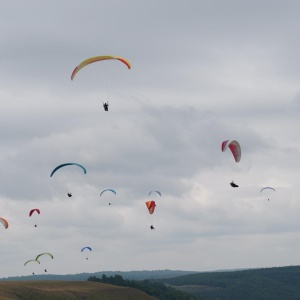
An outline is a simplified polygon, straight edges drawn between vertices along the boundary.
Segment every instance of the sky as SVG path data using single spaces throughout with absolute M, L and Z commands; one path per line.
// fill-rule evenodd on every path
M 300 80 L 299 1 L 256 0 L 250 1 L 229 0 L 147 1 L 97 0 L 2 1 L 0 13 L 0 142 L 0 216 L 8 221 L 9 227 L 0 226 L 0 277 L 43 274 L 45 269 L 52 274 L 68 274 L 103 271 L 158 270 L 164 269 L 199 271 L 296 265 L 300 263 L 299 181 Z M 94 63 L 84 68 L 71 80 L 72 70 L 85 59 L 100 55 L 122 56 L 132 64 L 130 70 L 118 60 Z M 221 151 L 221 143 L 226 140 L 237 140 L 241 147 L 241 161 L 236 163 L 230 150 Z M 76 166 L 66 166 L 50 177 L 52 170 L 58 165 L 72 161 L 86 167 L 86 175 Z M 39 264 L 23 264 L 43 252 L 49 252 L 55 257 L 41 256 Z M 145 202 L 151 200 L 156 202 L 155 214 L 149 215 Z M 102 102 L 109 101 L 109 112 L 103 111 Z M 267 185 L 276 191 L 265 193 L 260 190 Z M 29 210 L 39 207 L 40 213 L 29 216 Z M 100 197 L 101 190 L 112 188 L 117 194 L 106 192 Z M 240 186 L 234 189 L 229 184 L 232 180 Z M 93 251 L 80 251 L 88 245 Z

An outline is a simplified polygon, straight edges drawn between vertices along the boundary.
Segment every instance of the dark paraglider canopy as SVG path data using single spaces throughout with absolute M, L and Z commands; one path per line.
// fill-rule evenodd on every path
M 236 184 L 232 181 L 230 184 L 233 188 L 234 187 L 235 188 L 240 186 Z

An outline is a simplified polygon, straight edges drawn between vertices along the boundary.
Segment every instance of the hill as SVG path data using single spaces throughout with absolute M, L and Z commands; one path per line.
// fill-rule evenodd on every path
M 121 275 L 124 279 L 135 280 L 156 279 L 163 278 L 176 277 L 185 275 L 199 273 L 194 271 L 169 270 L 143 270 L 141 271 L 104 271 L 92 273 L 67 274 L 65 275 L 46 274 L 36 275 L 20 276 L 14 277 L 0 278 L 0 282 L 1 281 L 38 280 L 51 280 L 74 281 L 86 281 L 90 277 L 96 277 L 101 278 L 104 274 L 107 276 Z
M 0 282 L 0 300 L 15 300 L 19 299 L 26 300 L 42 299 L 44 300 L 53 299 L 74 300 L 78 299 L 93 300 L 101 299 L 102 300 L 155 300 L 156 298 L 150 296 L 140 291 L 131 288 L 115 286 L 108 284 L 89 282 L 82 282 L 70 281 L 66 282 L 60 281 L 20 281 L 14 282 Z
M 222 300 L 272 300 L 300 300 L 300 266 L 290 266 L 288 267 L 280 267 L 224 272 L 214 272 L 194 274 L 187 275 L 174 278 L 169 278 L 154 280 L 154 282 L 160 282 L 199 297 L 206 300 L 213 300 L 217 299 Z

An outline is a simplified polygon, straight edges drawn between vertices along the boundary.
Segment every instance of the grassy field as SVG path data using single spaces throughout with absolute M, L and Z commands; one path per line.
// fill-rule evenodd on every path
M 97 299 L 106 300 L 152 300 L 157 299 L 144 293 L 134 289 L 93 282 L 71 281 L 13 281 L 9 282 L 0 282 L 0 300 L 7 300 L 19 299 L 28 300 L 48 300 L 52 299 L 67 300 L 74 300 L 78 299 L 91 300 Z

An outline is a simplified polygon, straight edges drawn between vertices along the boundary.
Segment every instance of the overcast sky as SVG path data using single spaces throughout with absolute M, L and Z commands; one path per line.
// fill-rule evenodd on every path
M 9 229 L 1 228 L 0 277 L 27 275 L 37 273 L 68 274 L 84 272 L 172 269 L 203 271 L 226 269 L 298 265 L 300 246 L 299 150 L 300 112 L 300 5 L 299 1 L 276 1 L 203 0 L 178 1 L 114 0 L 94 1 L 56 0 L 48 1 L 32 0 L 28 1 L 1 1 L 0 20 L 0 138 L 0 216 L 9 222 Z M 119 61 L 107 61 L 87 66 L 71 81 L 71 72 L 84 59 L 100 55 L 114 55 L 126 58 L 133 67 L 129 70 Z M 236 163 L 230 151 L 221 152 L 221 142 L 230 139 L 239 141 L 242 151 L 241 161 Z M 24 262 L 43 252 L 52 252 L 54 259 L 42 256 L 40 265 L 29 264 L 24 267 Z M 59 164 L 77 162 L 86 168 L 87 174 L 74 165 L 59 170 L 50 178 L 51 171 Z M 149 200 L 155 200 L 157 205 L 153 215 L 149 214 L 145 204 Z M 265 186 L 272 186 L 276 192 L 266 194 L 259 192 Z M 108 192 L 100 196 L 101 191 L 108 188 L 116 189 L 116 195 Z M 39 208 L 42 213 L 27 216 L 32 208 Z M 102 101 L 109 101 L 109 112 L 103 110 Z M 80 253 L 85 245 L 92 248 L 91 253 Z M 240 186 L 235 189 L 228 184 L 233 180 Z M 147 194 L 158 189 L 163 195 Z M 156 230 L 149 230 L 152 223 Z

